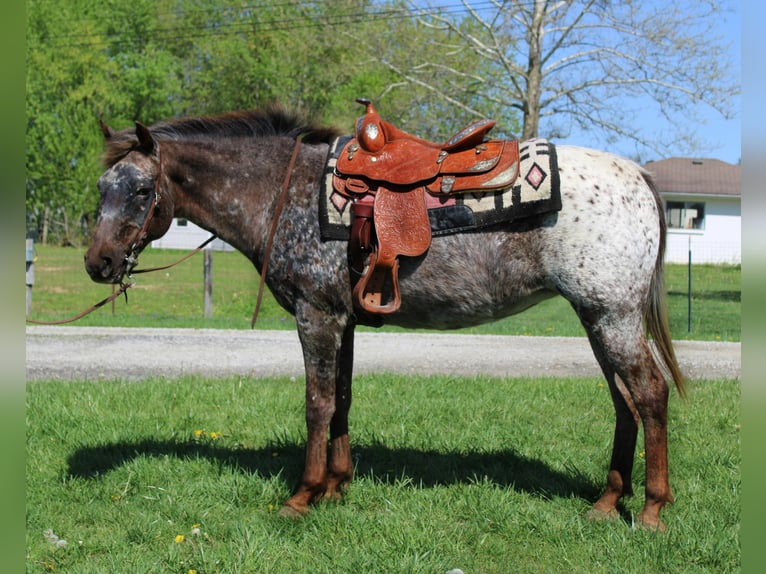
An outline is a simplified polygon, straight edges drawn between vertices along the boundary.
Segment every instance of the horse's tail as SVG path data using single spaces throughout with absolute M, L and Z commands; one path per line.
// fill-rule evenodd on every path
M 666 244 L 666 224 L 662 202 L 651 175 L 647 172 L 642 170 L 642 174 L 655 199 L 659 216 L 660 228 L 659 248 L 650 286 L 650 290 L 644 308 L 644 317 L 646 328 L 654 341 L 656 350 L 662 365 L 673 380 L 679 394 L 682 398 L 686 396 L 686 380 L 680 369 L 675 353 L 670 334 L 667 310 L 664 267 L 664 259 Z

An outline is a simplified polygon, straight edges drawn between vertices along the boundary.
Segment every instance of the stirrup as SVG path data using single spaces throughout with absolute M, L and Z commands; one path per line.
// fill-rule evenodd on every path
M 401 302 L 398 280 L 398 259 L 394 259 L 392 266 L 376 266 L 377 258 L 377 252 L 370 254 L 367 268 L 353 290 L 353 296 L 359 307 L 369 313 L 376 314 L 392 314 L 399 309 Z M 391 285 L 391 297 L 387 303 L 382 304 L 383 292 L 387 278 Z

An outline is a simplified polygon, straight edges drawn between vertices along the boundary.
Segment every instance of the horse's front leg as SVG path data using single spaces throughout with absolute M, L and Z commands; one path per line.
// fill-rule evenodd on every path
M 338 358 L 338 366 L 336 379 L 335 402 L 335 411 L 330 424 L 330 433 L 331 443 L 330 452 L 329 473 L 325 497 L 334 500 L 340 499 L 342 488 L 352 480 L 353 474 L 353 469 L 348 431 L 348 416 L 352 399 L 353 352 L 355 324 L 350 322 L 344 333 Z
M 302 345 L 306 375 L 306 413 L 307 437 L 304 473 L 300 484 L 296 492 L 285 504 L 279 513 L 284 516 L 294 516 L 307 514 L 311 503 L 326 494 L 328 486 L 327 436 L 331 421 L 336 411 L 336 375 L 338 371 L 337 363 L 343 338 L 344 326 L 335 318 L 312 309 L 302 313 L 296 313 L 299 337 Z M 342 441 L 335 447 L 342 451 Z

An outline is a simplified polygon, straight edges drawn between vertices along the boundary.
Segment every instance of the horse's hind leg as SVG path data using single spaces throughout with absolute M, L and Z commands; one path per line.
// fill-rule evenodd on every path
M 643 423 L 646 459 L 645 505 L 638 518 L 639 523 L 648 528 L 665 529 L 659 514 L 665 504 L 673 501 L 668 479 L 667 444 L 667 416 L 668 386 L 653 357 L 642 328 L 640 318 L 629 313 L 628 317 L 604 319 L 594 324 L 584 321 L 595 354 L 607 379 L 615 408 L 616 418 L 613 448 L 605 491 L 595 504 L 591 516 L 617 516 L 616 506 L 621 496 L 632 494 L 631 480 L 639 420 Z

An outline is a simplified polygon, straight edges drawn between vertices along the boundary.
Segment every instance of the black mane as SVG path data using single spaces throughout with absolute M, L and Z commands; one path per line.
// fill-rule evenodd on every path
M 278 105 L 273 105 L 261 110 L 238 111 L 212 116 L 186 117 L 159 122 L 149 127 L 152 135 L 157 141 L 204 140 L 215 138 L 253 138 L 275 136 L 302 137 L 305 143 L 329 143 L 341 133 L 335 128 L 318 126 L 306 120 L 305 116 L 299 113 L 289 111 Z M 139 144 L 133 128 L 113 133 L 107 140 L 107 146 L 102 162 L 108 166 L 113 165 Z

